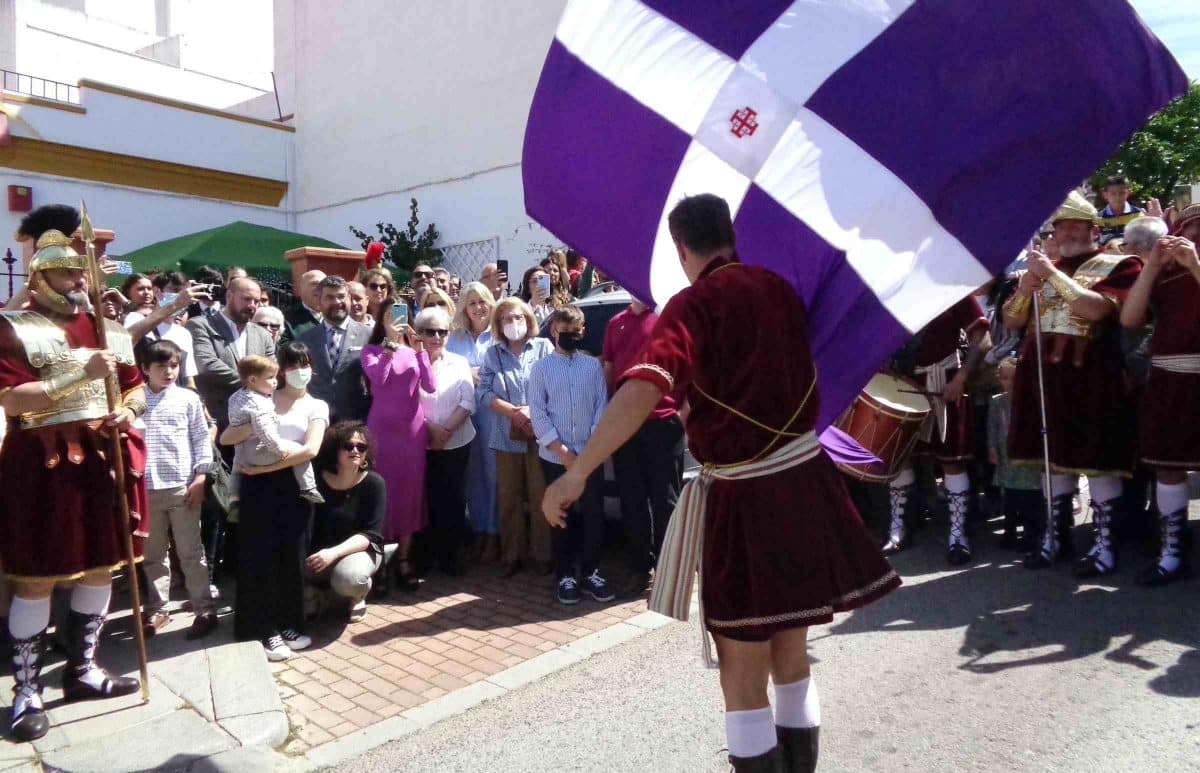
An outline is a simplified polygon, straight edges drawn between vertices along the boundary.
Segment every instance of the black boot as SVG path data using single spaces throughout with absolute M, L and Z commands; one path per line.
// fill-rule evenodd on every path
M 12 654 L 11 662 L 14 679 L 14 692 L 11 727 L 13 737 L 20 742 L 28 742 L 43 737 L 48 731 L 50 724 L 42 703 L 42 684 L 40 678 L 43 660 L 43 631 L 28 639 L 10 638 Z
M 1043 511 L 1039 520 L 1037 539 L 1033 551 L 1024 559 L 1024 567 L 1031 569 L 1047 568 L 1059 561 L 1073 557 L 1074 553 L 1071 531 L 1073 524 L 1073 494 L 1065 494 L 1054 498 L 1052 502 L 1054 521 L 1048 530 Z
M 64 698 L 67 702 L 93 698 L 102 698 L 128 695 L 140 689 L 140 682 L 136 678 L 111 675 L 96 664 L 96 653 L 105 619 L 105 615 L 89 615 L 72 609 L 69 613 L 67 624 L 67 662 L 64 668 L 62 683 Z M 90 673 L 96 678 L 82 679 Z M 99 686 L 92 686 L 98 680 Z
M 1138 579 L 1139 583 L 1152 587 L 1162 586 L 1189 575 L 1191 571 L 1188 550 L 1190 541 L 1187 528 L 1188 509 L 1184 508 L 1171 513 L 1160 516 L 1161 532 L 1161 546 L 1159 560 L 1140 575 Z
M 776 746 L 764 754 L 747 758 L 740 758 L 730 755 L 729 761 L 736 773 L 788 773 L 789 769 L 785 768 L 780 747 Z
M 948 493 L 949 537 L 947 560 L 951 565 L 960 566 L 970 561 L 971 553 L 967 532 L 967 516 L 970 496 L 968 492 Z
M 786 773 L 812 773 L 816 770 L 819 748 L 819 727 L 805 728 L 789 728 L 777 726 L 776 731 L 784 762 L 783 769 Z
M 1116 554 L 1114 528 L 1119 499 L 1113 499 L 1103 503 L 1092 502 L 1094 534 L 1093 545 L 1086 555 L 1077 562 L 1074 569 L 1074 576 L 1085 579 L 1095 578 L 1113 573 L 1116 568 Z
M 886 556 L 895 554 L 908 547 L 911 542 L 910 510 L 912 506 L 916 488 L 915 483 L 899 487 L 889 487 L 890 517 L 889 534 L 881 549 L 882 554 Z

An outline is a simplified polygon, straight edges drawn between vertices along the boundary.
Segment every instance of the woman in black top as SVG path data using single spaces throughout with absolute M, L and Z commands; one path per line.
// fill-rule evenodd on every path
M 329 585 L 336 594 L 350 602 L 350 621 L 362 620 L 366 611 L 366 598 L 371 588 L 373 575 L 380 566 L 383 556 L 382 529 L 386 512 L 386 486 L 381 476 L 373 470 L 373 445 L 369 431 L 363 423 L 346 421 L 336 424 L 327 433 L 317 460 L 317 484 L 325 502 L 315 508 L 311 553 L 305 561 L 306 576 L 316 585 Z

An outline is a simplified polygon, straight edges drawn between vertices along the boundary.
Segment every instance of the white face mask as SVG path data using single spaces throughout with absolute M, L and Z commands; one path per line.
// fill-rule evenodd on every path
M 510 341 L 521 341 L 526 337 L 528 330 L 526 321 L 522 319 L 517 321 L 511 321 L 504 324 L 503 329 L 506 338 Z
M 300 368 L 288 371 L 285 375 L 285 379 L 288 386 L 297 389 L 305 389 L 312 379 L 312 372 L 311 368 Z

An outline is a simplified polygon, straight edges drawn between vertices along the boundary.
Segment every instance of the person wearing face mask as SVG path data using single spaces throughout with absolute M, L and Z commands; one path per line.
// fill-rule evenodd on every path
M 264 465 L 240 465 L 237 588 L 235 607 L 235 634 L 240 641 L 260 641 L 269 660 L 280 661 L 311 645 L 311 639 L 302 633 L 304 618 L 304 566 L 313 511 L 312 503 L 304 499 L 294 468 L 310 463 L 318 454 L 329 420 L 329 405 L 308 393 L 307 386 L 313 376 L 309 350 L 297 341 L 282 345 L 278 355 L 279 385 L 273 395 L 279 437 L 296 444 L 275 463 Z M 224 445 L 235 445 L 250 439 L 254 431 L 251 423 L 226 428 L 219 440 Z
M 537 320 L 528 304 L 516 298 L 506 298 L 497 304 L 492 316 L 493 345 L 487 352 L 478 373 L 477 402 L 480 410 L 489 409 L 497 418 L 487 444 L 496 454 L 497 494 L 504 576 L 511 576 L 520 570 L 522 561 L 531 559 L 539 573 L 548 574 L 552 569 L 551 535 L 547 522 L 538 515 L 536 508 L 544 493 L 545 481 L 536 446 L 527 395 L 530 372 L 534 364 L 553 352 L 553 343 L 537 337 Z
M 427 525 L 425 498 L 426 451 L 428 436 L 420 393 L 435 391 L 437 385 L 420 338 L 413 337 L 403 321 L 393 320 L 389 309 L 377 318 L 371 337 L 361 353 L 362 368 L 374 396 L 366 423 L 377 441 L 376 466 L 387 487 L 387 513 L 383 527 L 383 536 L 387 542 L 397 542 L 394 569 L 399 590 L 412 591 L 417 590 L 418 582 L 409 557 L 413 536 Z
M 607 387 L 602 366 L 596 358 L 580 351 L 585 321 L 583 313 L 577 306 L 566 306 L 556 311 L 549 321 L 557 343 L 554 353 L 536 363 L 531 370 L 528 392 L 532 420 L 537 441 L 540 462 L 547 482 L 551 483 L 564 475 L 584 447 L 603 414 L 607 401 Z M 599 571 L 599 561 L 604 541 L 603 470 L 589 474 L 583 495 L 571 506 L 565 526 L 551 531 L 557 578 L 557 600 L 564 605 L 577 604 L 583 592 L 598 602 L 612 601 L 615 595 Z

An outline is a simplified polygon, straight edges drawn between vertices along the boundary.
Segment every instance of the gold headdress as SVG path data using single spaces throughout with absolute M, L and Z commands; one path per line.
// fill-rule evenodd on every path
M 29 270 L 31 274 L 52 269 L 71 269 L 84 270 L 88 268 L 86 255 L 80 255 L 74 248 L 72 239 L 58 230 L 52 230 L 45 231 L 38 239 L 36 243 L 37 250 L 32 259 Z
M 1051 226 L 1055 223 L 1064 220 L 1081 220 L 1093 223 L 1098 223 L 1098 210 L 1078 191 L 1073 190 L 1049 221 Z

